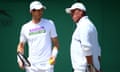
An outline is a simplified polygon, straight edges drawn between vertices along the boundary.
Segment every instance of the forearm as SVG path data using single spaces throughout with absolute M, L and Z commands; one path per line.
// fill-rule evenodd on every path
M 24 54 L 24 43 L 20 42 L 22 43 L 19 43 L 17 48 L 17 52 L 19 52 L 23 54 Z M 20 62 L 21 62 L 21 61 L 17 55 L 17 61 Z
M 85 56 L 88 64 L 93 64 L 92 53 L 91 47 L 90 46 L 82 45 L 82 48 Z
M 87 62 L 87 64 L 93 64 L 93 58 L 91 54 L 90 56 L 86 56 Z
M 17 48 L 17 52 L 19 52 L 23 54 L 24 54 L 24 43 L 20 42 L 22 43 L 19 43 Z
M 57 37 L 52 39 L 53 44 L 52 55 L 53 57 L 54 55 L 55 59 L 58 53 L 59 45 Z
M 53 38 L 52 37 L 53 47 L 56 47 L 58 49 L 59 48 L 59 44 L 58 39 L 57 37 Z
M 49 61 L 51 65 L 52 63 L 52 65 L 55 64 L 55 61 L 58 54 L 58 51 L 59 45 L 57 37 L 53 38 L 52 39 L 53 47 L 51 56 Z

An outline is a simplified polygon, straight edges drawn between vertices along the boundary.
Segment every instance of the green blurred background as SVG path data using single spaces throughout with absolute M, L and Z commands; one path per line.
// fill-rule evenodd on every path
M 120 38 L 119 29 L 120 23 L 119 16 L 120 16 L 119 0 L 81 0 L 86 6 L 87 10 L 87 14 L 92 21 L 93 21 L 98 31 L 99 35 L 99 41 L 101 46 L 102 52 L 102 63 L 101 65 L 104 72 L 120 72 L 119 67 L 120 62 L 119 54 L 120 46 L 119 42 Z M 31 15 L 29 13 L 29 3 L 33 0 L 0 0 L 0 56 L 1 54 L 0 63 L 0 72 L 24 72 L 24 71 L 19 69 L 17 64 L 16 55 L 16 49 L 19 39 L 19 34 L 21 26 L 22 25 L 31 19 Z M 60 50 L 58 55 L 57 60 L 55 67 L 55 72 L 72 72 L 72 68 L 70 60 L 70 53 L 69 51 L 70 47 L 70 43 L 73 30 L 74 32 L 75 25 L 72 20 L 70 16 L 71 15 L 66 14 L 64 10 L 66 7 L 70 7 L 72 3 L 76 2 L 76 0 L 41 0 L 41 1 L 47 8 L 44 12 L 44 13 L 43 17 L 45 18 L 52 19 L 55 23 L 57 30 L 59 40 L 60 44 Z M 27 54 L 27 45 L 26 47 L 26 56 Z

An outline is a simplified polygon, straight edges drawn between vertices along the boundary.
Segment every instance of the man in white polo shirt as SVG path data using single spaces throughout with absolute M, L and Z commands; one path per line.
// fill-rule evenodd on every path
M 87 67 L 89 66 L 89 67 L 91 66 L 95 67 L 96 72 L 100 72 L 100 64 L 99 59 L 100 61 L 101 50 L 99 45 L 97 36 L 97 32 L 96 28 L 86 15 L 86 10 L 85 6 L 81 3 L 77 2 L 79 3 L 74 3 L 70 8 L 66 8 L 66 12 L 71 15 L 71 16 L 73 20 L 76 24 L 77 26 L 74 32 L 72 37 L 71 48 L 71 55 L 72 67 L 73 65 L 74 72 L 86 72 Z M 90 72 L 92 72 L 91 70 Z
M 20 36 L 20 40 L 18 45 L 17 52 L 19 52 L 23 54 L 24 54 L 24 46 L 27 41 L 29 48 L 29 55 L 28 60 L 30 61 L 31 65 L 30 67 L 26 67 L 26 72 L 53 72 L 53 66 L 55 62 L 55 61 L 58 51 L 59 44 L 58 43 L 57 35 L 56 31 L 55 26 L 52 20 L 50 20 L 42 18 L 43 13 L 43 10 L 47 9 L 46 8 L 46 7 L 42 5 L 39 1 L 33 1 L 30 5 L 30 12 L 32 16 L 32 20 L 22 26 Z M 21 59 L 18 59 L 18 63 L 20 68 L 23 68 L 23 63 L 19 60 Z M 52 47 L 53 45 L 53 49 Z

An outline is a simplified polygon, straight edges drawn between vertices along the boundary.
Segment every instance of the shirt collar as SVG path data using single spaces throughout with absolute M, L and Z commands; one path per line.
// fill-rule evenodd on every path
M 81 22 L 88 18 L 88 16 L 84 16 L 76 23 L 78 27 L 81 23 L 79 22 Z

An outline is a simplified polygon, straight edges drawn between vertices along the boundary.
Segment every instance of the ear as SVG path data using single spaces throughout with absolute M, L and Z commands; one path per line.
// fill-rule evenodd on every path
M 83 16 L 86 16 L 86 12 L 84 10 L 83 12 Z

